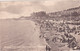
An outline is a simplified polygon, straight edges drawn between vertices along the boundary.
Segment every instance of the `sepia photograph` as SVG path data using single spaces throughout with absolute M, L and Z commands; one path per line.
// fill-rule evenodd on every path
M 80 51 L 80 0 L 4 0 L 2 1 L 0 0 L 0 51 Z

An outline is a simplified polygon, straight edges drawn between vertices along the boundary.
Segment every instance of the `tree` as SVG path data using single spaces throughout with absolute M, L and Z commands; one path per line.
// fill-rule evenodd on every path
M 42 19 L 49 17 L 49 15 L 47 15 L 45 11 L 41 11 L 39 12 L 35 12 L 31 14 L 32 17 Z
M 74 12 L 70 14 L 72 15 L 70 16 L 79 16 L 80 14 L 76 12 Z

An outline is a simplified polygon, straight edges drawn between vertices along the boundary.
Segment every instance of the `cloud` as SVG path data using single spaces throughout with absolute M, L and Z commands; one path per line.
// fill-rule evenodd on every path
M 0 10 L 1 11 L 5 11 L 10 13 L 17 14 L 21 13 L 25 6 L 25 5 L 30 6 L 30 3 L 28 2 L 25 3 L 27 4 L 24 4 L 25 2 L 20 3 L 22 2 L 2 2 L 2 4 Z
M 18 17 L 23 16 L 28 16 L 33 12 L 37 11 L 41 11 L 42 9 L 40 8 L 44 7 L 39 4 L 40 3 L 35 4 L 35 2 L 2 2 L 0 6 L 2 7 L 0 7 L 0 11 L 1 15 L 0 13 L 0 18 L 14 18 L 18 16 Z
M 59 11 L 67 9 L 76 7 L 80 6 L 80 0 L 48 0 L 44 2 L 43 5 L 46 6 L 47 9 L 44 9 L 48 12 L 52 12 Z
M 80 6 L 80 0 L 75 0 L 77 1 L 73 0 L 42 0 L 44 1 L 40 0 L 36 0 L 32 1 L 28 1 L 24 2 L 25 1 L 19 2 L 14 2 L 16 1 L 12 2 L 0 2 L 0 14 L 1 12 L 0 16 L 4 18 L 14 18 L 12 17 L 23 16 L 28 16 L 32 13 L 35 12 L 40 11 L 53 12 L 63 10 L 74 7 L 79 6 Z M 8 16 L 10 13 L 10 17 Z M 5 16 L 6 16 L 7 17 L 5 17 Z
M 62 0 L 45 0 L 43 3 L 43 5 L 47 6 L 51 6 L 56 4 L 58 2 Z
M 16 14 L 12 14 L 7 12 L 0 12 L 0 19 L 12 18 L 16 18 L 20 17 L 20 16 Z

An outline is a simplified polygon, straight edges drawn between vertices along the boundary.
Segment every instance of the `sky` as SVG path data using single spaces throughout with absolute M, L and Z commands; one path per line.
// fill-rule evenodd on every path
M 15 1 L 11 0 L 4 0 L 2 1 L 0 0 L 0 19 L 13 18 L 17 18 L 23 16 L 30 16 L 30 14 L 34 12 L 45 11 L 48 13 L 53 12 L 64 10 L 71 8 L 72 8 L 80 6 L 80 0 L 13 0 Z

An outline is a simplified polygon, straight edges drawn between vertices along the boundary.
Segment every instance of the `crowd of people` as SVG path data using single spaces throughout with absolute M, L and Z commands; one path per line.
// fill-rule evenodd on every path
M 76 49 L 80 49 L 80 46 L 79 46 L 75 36 L 73 35 L 75 35 L 79 36 L 80 34 L 80 25 L 76 25 L 68 24 L 67 23 L 62 21 L 63 22 L 58 21 L 60 22 L 56 21 L 55 22 L 52 20 L 42 20 L 40 26 L 40 34 L 41 32 L 40 38 L 45 38 L 46 41 L 49 45 L 50 43 L 54 44 L 60 42 L 58 43 L 63 43 L 64 45 L 61 46 L 66 46 L 67 45 L 67 47 L 73 49 L 73 50 Z M 52 46 L 52 48 L 53 48 L 53 47 Z M 65 43 L 66 43 L 66 44 L 65 44 Z

